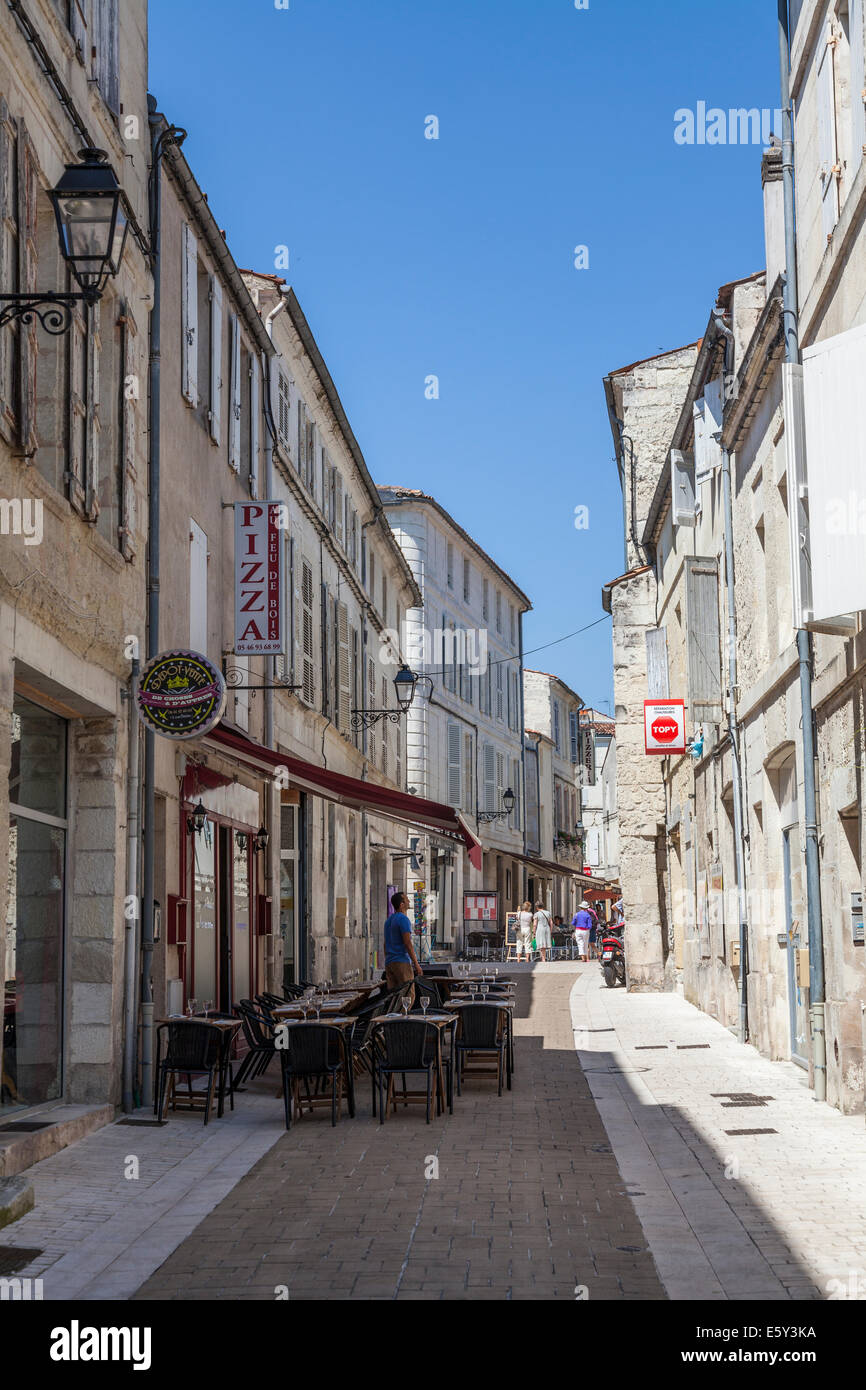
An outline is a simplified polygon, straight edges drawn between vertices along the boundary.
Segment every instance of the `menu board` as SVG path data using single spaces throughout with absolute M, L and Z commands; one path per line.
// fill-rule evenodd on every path
M 464 922 L 472 921 L 496 923 L 498 919 L 498 892 L 493 891 L 489 892 L 464 892 Z

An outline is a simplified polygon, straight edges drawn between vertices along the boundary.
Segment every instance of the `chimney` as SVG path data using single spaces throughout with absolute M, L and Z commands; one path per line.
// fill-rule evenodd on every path
M 781 145 L 773 138 L 773 144 L 763 155 L 761 169 L 763 192 L 766 277 L 766 293 L 769 298 L 778 277 L 785 270 L 785 248 Z

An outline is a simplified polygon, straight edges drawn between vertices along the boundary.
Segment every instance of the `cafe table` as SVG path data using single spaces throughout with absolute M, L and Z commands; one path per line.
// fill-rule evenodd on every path
M 321 1015 L 328 1018 L 336 1014 L 346 1013 L 350 1008 L 364 999 L 364 994 L 356 991 L 346 991 L 327 995 L 323 1002 L 320 995 L 318 1002 Z M 301 1000 L 275 1006 L 271 1012 L 276 1019 L 298 1019 L 302 1017 L 301 1008 Z M 307 1000 L 305 1005 L 309 1014 L 315 1010 L 315 1002 Z
M 494 1000 L 489 998 L 485 1001 L 481 1000 L 463 999 L 453 1000 L 443 1006 L 447 1010 L 456 1014 L 463 1008 L 473 1005 L 480 1007 L 505 1009 L 506 1015 L 507 1059 L 507 1088 L 511 1090 L 511 1080 L 514 1070 L 513 1025 L 513 1015 L 514 1001 L 501 998 Z
M 400 1012 L 386 1014 L 376 1018 L 375 1025 L 386 1025 L 392 1022 L 404 1021 L 429 1023 L 436 1026 L 438 1034 L 437 1043 L 437 1114 L 441 1114 L 446 1102 L 443 1085 L 442 1046 L 442 1034 L 445 1028 L 450 1028 L 452 1033 L 452 1057 L 453 1055 L 453 1041 L 456 1031 L 457 1019 L 453 1014 L 430 1010 L 425 1014 L 416 1012 L 407 1014 Z M 449 1086 L 447 1101 L 449 1113 L 453 1115 L 453 1086 Z M 412 1097 L 420 1097 L 425 1093 L 417 1092 L 405 1092 Z
M 347 1100 L 350 1119 L 355 1116 L 354 1074 L 352 1065 L 351 1046 L 351 1033 L 358 1020 L 354 1017 L 337 1014 L 324 1017 L 318 1020 L 309 1018 L 305 1020 L 299 1016 L 285 1017 L 280 1021 L 289 1027 L 318 1023 L 323 1026 L 340 1028 L 343 1054 L 343 1066 Z
M 231 1046 L 238 1031 L 242 1026 L 242 1021 L 236 1018 L 212 1017 L 198 1014 L 191 1016 L 184 1014 L 156 1020 L 157 1027 L 171 1023 L 200 1023 L 217 1029 L 221 1034 L 220 1051 L 217 1119 L 223 1116 Z M 157 1113 L 159 1088 L 157 1084 L 154 1114 Z M 159 1060 L 157 1056 L 157 1076 L 159 1067 Z

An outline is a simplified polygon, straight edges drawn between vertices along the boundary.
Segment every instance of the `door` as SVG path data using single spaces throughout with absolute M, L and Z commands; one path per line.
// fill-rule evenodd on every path
M 791 1058 L 799 1064 L 808 1068 L 809 1024 L 808 989 L 796 986 L 796 951 L 807 945 L 806 923 L 804 918 L 803 869 L 798 825 L 792 825 L 783 832 L 783 869 L 785 892 L 785 924 L 787 936 L 787 957 Z
M 282 976 L 284 989 L 299 982 L 298 940 L 299 922 L 298 805 L 283 803 L 280 809 L 281 823 L 280 874 L 280 905 L 279 916 L 282 953 Z
M 231 999 L 227 1007 L 229 1009 L 240 1000 L 251 997 L 251 958 L 254 916 L 253 909 L 253 867 L 252 837 L 248 832 L 238 830 L 232 833 L 233 852 L 231 948 L 232 966 L 230 974 L 231 986 Z
M 200 1007 L 205 1001 L 215 1007 L 217 999 L 217 888 L 216 865 L 217 824 L 208 817 L 201 832 L 192 833 L 192 845 L 193 945 L 192 989 L 190 993 Z

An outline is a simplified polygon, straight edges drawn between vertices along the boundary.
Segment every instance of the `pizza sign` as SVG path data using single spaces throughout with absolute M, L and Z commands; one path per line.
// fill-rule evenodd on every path
M 685 701 L 677 699 L 664 701 L 646 701 L 644 709 L 645 729 L 645 750 L 648 755 L 663 755 L 686 753 L 685 718 Z

